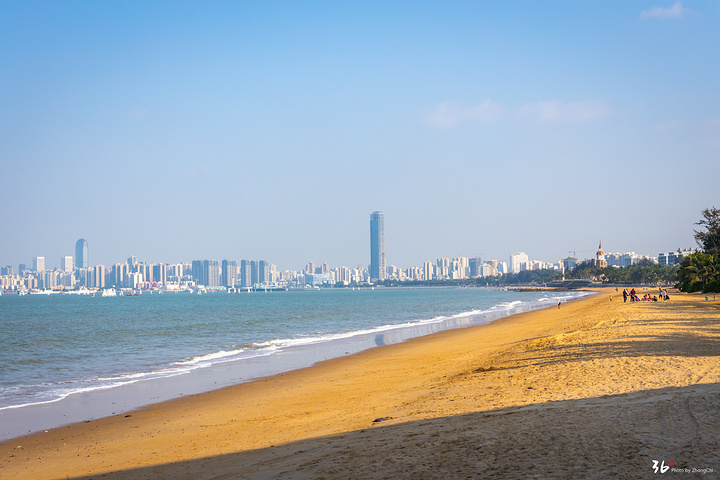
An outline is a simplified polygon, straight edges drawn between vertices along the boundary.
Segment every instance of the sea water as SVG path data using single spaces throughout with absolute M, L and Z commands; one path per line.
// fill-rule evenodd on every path
M 144 294 L 136 296 L 98 297 L 75 295 L 0 295 L 0 438 L 126 410 L 189 393 L 196 393 L 312 364 L 322 360 L 447 329 L 482 324 L 510 314 L 556 304 L 583 294 L 562 292 L 526 292 L 473 288 L 381 288 L 356 290 L 342 289 L 194 295 L 187 293 Z M 32 407 L 57 403 L 75 397 L 84 398 L 79 412 L 61 414 L 57 406 L 42 423 L 23 425 L 35 416 Z M 137 385 L 121 408 L 110 401 L 130 385 Z M 183 377 L 182 385 L 173 377 Z

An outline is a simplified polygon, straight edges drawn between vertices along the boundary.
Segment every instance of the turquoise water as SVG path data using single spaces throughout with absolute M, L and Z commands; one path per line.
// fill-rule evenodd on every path
M 332 290 L 199 295 L 185 294 L 145 294 L 137 296 L 100 297 L 65 295 L 0 296 L 0 411 L 36 404 L 54 402 L 72 395 L 174 376 L 222 364 L 232 364 L 238 378 L 251 378 L 264 372 L 253 372 L 253 360 L 263 356 L 264 364 L 291 350 L 310 346 L 320 358 L 339 355 L 449 328 L 485 323 L 506 314 L 553 304 L 571 297 L 566 293 L 520 292 L 486 289 L 427 289 Z

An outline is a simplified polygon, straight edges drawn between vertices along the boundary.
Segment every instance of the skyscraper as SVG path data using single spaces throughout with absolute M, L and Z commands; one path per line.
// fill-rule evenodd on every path
M 45 258 L 43 257 L 34 257 L 33 260 L 33 270 L 37 272 L 44 271 L 45 269 Z
M 510 273 L 519 273 L 524 270 L 527 270 L 527 266 L 529 261 L 528 255 L 524 252 L 518 252 L 510 255 Z
M 68 272 L 72 272 L 73 268 L 73 257 L 71 256 L 63 256 L 65 257 L 61 257 L 60 263 L 61 267 L 60 267 L 62 271 Z
M 242 260 L 240 270 L 240 285 L 243 287 L 248 287 L 252 286 L 252 277 L 251 260 Z
M 385 245 L 384 228 L 384 213 L 377 211 L 371 214 L 370 225 L 370 251 L 370 277 L 371 281 L 384 280 L 386 276 Z
M 237 283 L 237 261 L 233 260 L 226 260 L 228 259 L 222 261 L 221 284 L 227 287 L 234 287 Z
M 75 248 L 75 266 L 78 268 L 89 268 L 88 251 L 88 242 L 84 239 L 80 238 L 76 243 Z

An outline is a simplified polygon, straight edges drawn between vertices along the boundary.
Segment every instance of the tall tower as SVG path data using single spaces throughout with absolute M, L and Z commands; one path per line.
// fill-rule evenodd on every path
M 37 272 L 44 271 L 45 269 L 45 257 L 34 257 L 33 260 L 33 270 Z
M 78 268 L 89 268 L 88 251 L 88 242 L 84 239 L 80 238 L 76 243 L 75 248 L 75 266 Z
M 607 263 L 605 255 L 605 252 L 603 251 L 601 241 L 600 242 L 597 253 L 596 254 L 596 264 L 598 268 L 605 268 L 607 267 Z
M 386 275 L 385 247 L 384 224 L 384 213 L 377 211 L 371 214 L 370 225 L 370 242 L 371 246 L 370 276 L 371 281 L 379 280 L 381 281 L 385 279 Z

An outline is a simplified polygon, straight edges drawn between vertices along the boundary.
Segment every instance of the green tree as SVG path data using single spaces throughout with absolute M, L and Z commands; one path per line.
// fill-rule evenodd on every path
M 716 255 L 720 255 L 720 209 L 713 207 L 702 211 L 703 218 L 695 224 L 705 228 L 705 231 L 700 231 L 694 230 L 696 242 L 706 254 Z
M 703 290 L 707 290 L 708 285 L 714 288 L 720 275 L 720 256 L 716 255 L 712 255 L 702 252 L 696 252 L 684 258 L 678 270 L 677 277 L 681 290 L 689 292 Z

